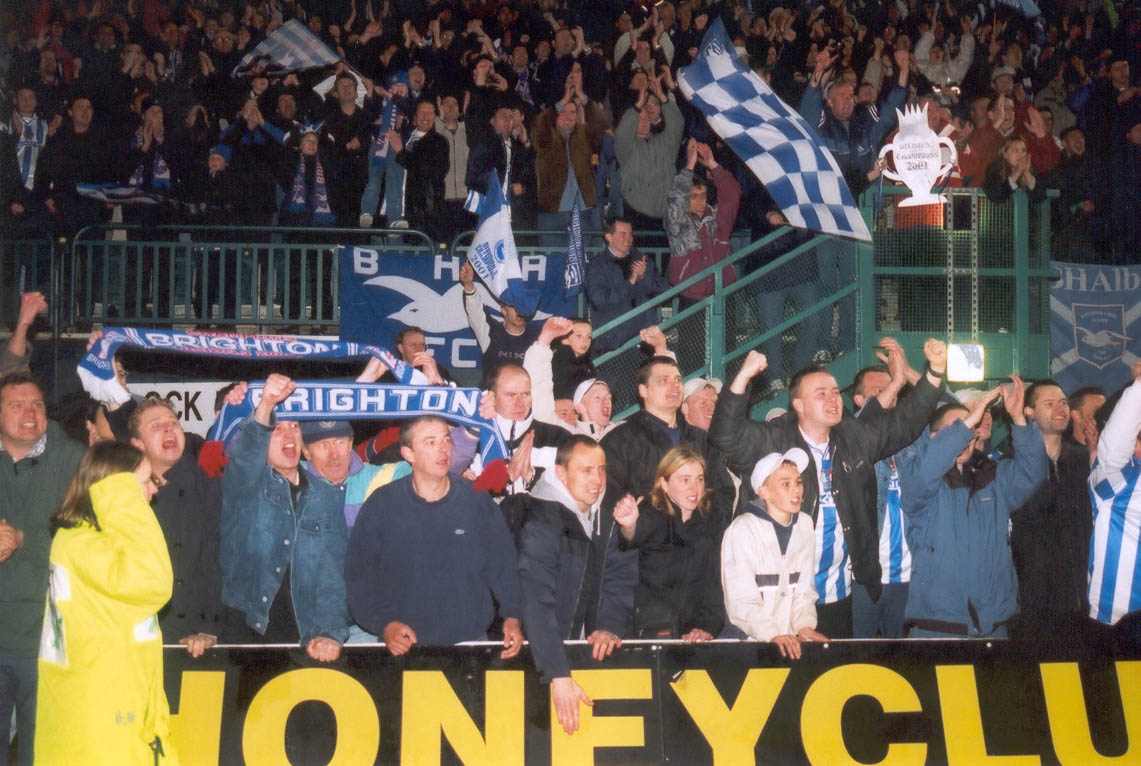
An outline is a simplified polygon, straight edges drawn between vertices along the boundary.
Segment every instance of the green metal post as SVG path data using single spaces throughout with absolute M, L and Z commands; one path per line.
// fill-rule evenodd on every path
M 1012 369 L 1017 372 L 1022 371 L 1023 364 L 1030 361 L 1029 346 L 1029 211 L 1028 198 L 1024 191 L 1019 190 L 1013 196 L 1014 209 L 1013 230 L 1015 295 L 1014 327 L 1015 337 L 1013 347 Z
M 857 311 L 858 323 L 856 337 L 856 354 L 861 367 L 874 363 L 874 350 L 876 346 L 876 322 L 877 306 L 875 286 L 875 251 L 873 242 L 858 242 L 856 250 L 856 278 L 859 285 L 857 296 Z M 865 193 L 862 198 L 861 212 L 869 231 L 875 232 L 874 212 L 870 194 Z
M 705 323 L 710 375 L 719 379 L 724 379 L 725 328 L 725 299 L 722 281 L 722 271 L 718 270 L 715 274 L 715 289 L 712 300 L 708 308 Z

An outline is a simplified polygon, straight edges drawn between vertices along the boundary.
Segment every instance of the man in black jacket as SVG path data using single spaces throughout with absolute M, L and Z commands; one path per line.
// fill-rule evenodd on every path
M 432 101 L 422 99 L 416 107 L 411 134 L 404 138 L 396 131 L 389 131 L 388 138 L 391 147 L 396 153 L 396 162 L 389 165 L 385 183 L 395 183 L 402 179 L 404 191 L 402 213 L 411 228 L 426 232 L 435 240 L 442 241 L 445 235 L 445 220 L 442 213 L 446 176 L 450 166 L 449 147 L 446 139 L 435 131 L 436 106 Z M 390 210 L 388 219 L 393 222 L 396 218 Z M 398 167 L 402 172 L 396 174 Z
M 1027 503 L 1012 513 L 1010 542 L 1019 585 L 1020 632 L 1027 636 L 1044 637 L 1071 632 L 1082 624 L 1088 611 L 1088 554 L 1093 522 L 1090 494 L 1087 485 L 1090 469 L 1090 454 L 1084 446 L 1062 438 L 1069 428 L 1070 414 L 1068 401 L 1062 389 L 1051 379 L 1033 383 L 1026 391 L 1024 412 L 1028 418 L 1036 422 L 1044 440 L 1050 464 L 1048 476 Z
M 536 181 L 535 158 L 523 121 L 515 119 L 520 112 L 504 101 L 495 111 L 490 121 L 492 129 L 486 140 L 471 144 L 464 185 L 486 196 L 490 170 L 495 170 L 503 190 L 509 194 L 512 224 L 515 229 L 529 229 L 535 227 L 535 187 Z
M 653 486 L 653 479 L 660 460 L 671 448 L 681 443 L 691 444 L 705 457 L 707 485 L 714 495 L 714 519 L 723 526 L 728 525 L 735 490 L 720 456 L 710 451 L 707 433 L 689 424 L 679 414 L 683 396 L 682 376 L 675 360 L 664 356 L 655 356 L 644 362 L 638 373 L 638 393 L 643 402 L 643 408 L 608 433 L 601 442 L 607 456 L 607 495 L 614 498 L 628 494 L 638 498 L 648 495 Z
M 936 405 L 946 365 L 946 344 L 929 339 L 923 348 L 930 368 L 912 392 L 895 408 L 871 418 L 845 418 L 837 381 L 822 367 L 809 367 L 794 374 L 789 389 L 791 412 L 771 422 L 759 423 L 747 419 L 749 381 L 768 366 L 764 355 L 751 350 L 731 386 L 720 395 L 710 428 L 710 439 L 732 469 L 743 472 L 766 454 L 800 447 L 813 457 L 813 464 L 803 473 L 804 495 L 802 508 L 815 520 L 817 541 L 816 572 L 818 630 L 834 639 L 852 636 L 850 582 L 852 578 L 866 587 L 874 603 L 881 594 L 881 570 L 878 558 L 876 462 L 899 451 L 918 437 Z
M 132 402 L 119 409 L 129 412 L 127 423 L 131 444 L 141 450 L 150 461 L 159 489 L 151 502 L 167 543 L 175 578 L 171 600 L 159 613 L 159 622 L 165 636 L 186 646 L 190 654 L 197 657 L 216 643 L 221 609 L 220 561 L 219 557 L 221 496 L 220 480 L 206 477 L 197 460 L 203 442 L 200 436 L 185 433 L 177 415 L 166 400 L 149 398 L 136 405 Z
M 628 634 L 638 576 L 636 551 L 619 551 L 619 532 L 614 523 L 615 506 L 636 506 L 633 497 L 604 496 L 607 455 L 591 437 L 575 434 L 558 449 L 554 470 L 545 472 L 531 492 L 518 542 L 519 572 L 523 595 L 524 628 L 543 681 L 551 683 L 551 701 L 559 722 L 569 735 L 579 728 L 579 703 L 594 704 L 572 677 L 562 640 L 585 639 L 591 645 L 593 658 L 600 661 L 621 645 L 621 636 Z

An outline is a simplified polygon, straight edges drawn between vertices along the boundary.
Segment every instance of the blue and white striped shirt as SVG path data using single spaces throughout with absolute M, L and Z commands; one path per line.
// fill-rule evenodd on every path
M 883 522 L 879 539 L 879 556 L 882 573 L 881 582 L 885 584 L 910 582 L 911 554 L 906 542 L 903 515 L 901 509 L 900 481 L 894 457 L 880 462 L 886 465 L 889 472 L 885 506 L 883 510 Z
M 822 447 L 807 441 L 817 472 L 819 491 L 819 507 L 815 527 L 815 570 L 814 583 L 818 596 L 818 604 L 834 603 L 850 595 L 851 583 L 851 570 L 848 563 L 848 552 L 843 530 L 832 493 L 831 477 L 832 473 L 831 458 L 827 443 Z
M 1141 379 L 1124 391 L 1099 438 L 1097 460 L 1093 465 L 1089 479 L 1094 518 L 1089 561 L 1089 588 L 1090 616 L 1102 623 L 1115 624 L 1127 613 L 1141 610 L 1141 479 L 1141 459 L 1135 456 L 1136 443 L 1141 424 Z

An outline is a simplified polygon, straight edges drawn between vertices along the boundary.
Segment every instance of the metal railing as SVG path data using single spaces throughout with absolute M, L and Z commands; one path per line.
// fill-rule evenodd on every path
M 1016 370 L 1030 377 L 1049 374 L 1049 282 L 1057 276 L 1049 267 L 1050 230 L 1049 203 L 1034 205 L 1019 191 L 1006 203 L 993 203 L 978 189 L 947 189 L 951 202 L 931 219 L 892 204 L 905 190 L 886 187 L 882 205 L 865 193 L 860 206 L 875 240 L 870 244 L 782 229 L 752 244 L 744 232 L 734 233 L 734 254 L 615 321 L 595 329 L 596 337 L 616 332 L 626 319 L 655 307 L 687 377 L 702 374 L 731 377 L 747 350 L 760 347 L 771 360 L 766 384 L 759 387 L 758 401 L 768 401 L 780 394 L 782 378 L 806 363 L 831 360 L 841 378 L 872 362 L 878 337 L 891 334 L 915 355 L 929 336 L 982 343 L 987 351 L 986 378 L 998 379 Z M 2 241 L 4 289 L 0 291 L 0 315 L 14 318 L 19 292 L 32 285 L 52 291 L 52 332 L 82 329 L 93 323 L 119 322 L 296 328 L 335 333 L 339 320 L 339 269 L 333 254 L 338 245 L 363 245 L 398 252 L 466 256 L 474 232 L 464 232 L 445 248 L 418 231 L 315 228 L 172 226 L 146 228 L 128 223 L 86 227 L 68 245 L 44 239 Z M 615 401 L 616 413 L 635 407 L 633 378 L 643 358 L 636 339 L 624 339 L 616 350 L 598 357 L 597 367 L 624 394 Z M 522 256 L 566 250 L 566 231 L 517 231 L 517 246 Z M 636 246 L 662 268 L 670 250 L 663 232 L 635 232 Z M 678 301 L 684 291 L 706 278 L 713 278 L 714 295 L 694 303 Z M 603 247 L 601 232 L 586 232 L 584 238 L 588 256 Z M 737 280 L 723 280 L 721 271 L 729 267 Z M 588 313 L 580 297 L 579 313 Z
M 339 245 L 359 245 L 426 254 L 436 252 L 435 242 L 416 230 L 372 230 L 331 228 L 168 226 L 146 228 L 129 224 L 110 224 L 88 227 L 78 232 L 69 249 L 63 288 L 66 323 L 141 322 L 158 325 L 185 324 L 252 325 L 260 327 L 306 326 L 333 332 L 339 323 L 339 268 L 334 254 Z

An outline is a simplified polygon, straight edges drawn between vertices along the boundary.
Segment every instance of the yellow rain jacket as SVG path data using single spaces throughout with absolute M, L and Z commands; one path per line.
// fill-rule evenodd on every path
M 35 758 L 37 765 L 174 766 L 178 762 L 170 737 L 169 709 L 163 688 L 162 643 L 156 612 L 171 598 L 173 574 L 163 533 L 133 474 L 119 473 L 93 484 L 89 494 L 102 531 L 85 524 L 57 531 L 50 552 L 50 586 L 40 651 Z

